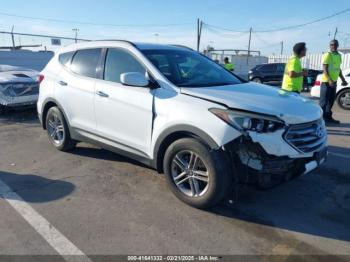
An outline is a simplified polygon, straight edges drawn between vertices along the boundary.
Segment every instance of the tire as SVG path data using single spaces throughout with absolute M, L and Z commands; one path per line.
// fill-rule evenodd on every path
M 340 107 L 345 110 L 350 110 L 350 89 L 346 89 L 341 91 L 340 92 L 337 97 L 337 102 Z
M 51 107 L 48 111 L 46 117 L 46 127 L 50 143 L 57 149 L 61 151 L 69 151 L 75 148 L 76 144 L 77 143 L 73 140 L 71 138 L 68 126 L 66 121 L 62 113 L 58 107 Z
M 163 166 L 167 181 L 170 188 L 177 198 L 191 206 L 196 208 L 203 209 L 211 207 L 222 201 L 232 187 L 233 181 L 227 156 L 221 151 L 213 151 L 197 140 L 192 138 L 184 138 L 176 141 L 167 148 L 163 162 Z M 192 158 L 194 161 L 189 160 Z
M 0 106 L 0 115 L 3 115 L 5 112 L 5 107 L 1 105 Z
M 262 79 L 258 77 L 254 78 L 253 77 L 252 81 L 258 83 L 262 83 Z

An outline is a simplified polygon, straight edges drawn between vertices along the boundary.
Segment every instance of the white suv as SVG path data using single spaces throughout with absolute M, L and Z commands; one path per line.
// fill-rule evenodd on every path
M 98 41 L 70 45 L 57 53 L 42 72 L 38 108 L 39 117 L 52 145 L 63 151 L 70 150 L 80 141 L 90 142 L 140 161 L 165 174 L 170 188 L 179 199 L 197 208 L 206 208 L 216 204 L 231 192 L 235 191 L 240 182 L 256 183 L 264 188 L 309 172 L 325 160 L 327 152 L 327 135 L 320 107 L 310 100 L 296 94 L 282 91 L 276 88 L 254 83 L 247 83 L 208 58 L 188 48 L 179 46 L 133 43 L 125 41 Z

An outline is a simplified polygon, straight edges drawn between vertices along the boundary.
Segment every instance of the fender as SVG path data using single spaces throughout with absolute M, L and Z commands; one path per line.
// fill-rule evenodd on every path
M 177 134 L 181 136 L 183 134 L 187 136 L 192 136 L 198 139 L 205 144 L 212 150 L 216 150 L 221 147 L 206 133 L 202 130 L 196 127 L 189 125 L 183 124 L 179 124 L 181 125 L 176 125 L 168 128 L 163 131 L 158 137 L 154 146 L 152 166 L 158 170 L 161 169 L 160 162 L 164 153 L 166 149 L 162 147 L 163 143 L 164 142 L 173 135 Z M 172 139 L 170 143 L 174 141 Z
M 46 100 L 45 98 L 43 105 L 41 113 L 40 111 L 39 119 L 42 124 L 43 129 L 46 129 L 44 115 L 44 111 L 47 104 L 51 102 L 57 105 L 57 106 L 60 110 L 64 116 L 68 126 L 70 133 L 72 134 L 71 126 L 69 120 L 69 119 L 66 114 L 61 105 L 56 99 L 52 98 L 47 98 Z

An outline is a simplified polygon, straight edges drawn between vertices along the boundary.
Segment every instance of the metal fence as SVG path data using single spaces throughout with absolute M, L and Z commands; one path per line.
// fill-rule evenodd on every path
M 235 74 L 236 74 L 244 78 L 247 78 L 248 72 L 251 69 L 255 66 L 259 64 L 267 63 L 268 61 L 268 57 L 262 56 L 250 56 L 248 60 L 246 55 L 235 55 L 211 52 L 207 55 L 213 60 L 217 60 L 219 63 L 223 64 L 225 59 L 223 58 L 228 57 L 230 61 L 234 64 Z
M 308 54 L 306 57 L 302 58 L 302 66 L 305 68 L 320 70 L 322 70 L 322 58 L 323 54 Z M 284 63 L 287 62 L 290 55 L 273 55 L 275 56 L 270 56 L 268 57 L 268 61 L 269 63 L 280 62 Z M 342 57 L 342 61 L 343 61 L 342 65 L 342 69 L 345 69 L 350 68 L 350 54 L 343 54 Z

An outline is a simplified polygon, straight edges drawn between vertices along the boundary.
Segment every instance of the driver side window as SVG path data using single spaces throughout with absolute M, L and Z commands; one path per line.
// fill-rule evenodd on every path
M 121 82 L 120 79 L 121 74 L 125 73 L 134 72 L 145 74 L 146 72 L 145 68 L 139 63 L 133 55 L 127 52 L 120 49 L 108 49 L 106 56 L 104 75 L 104 80 L 119 83 Z

